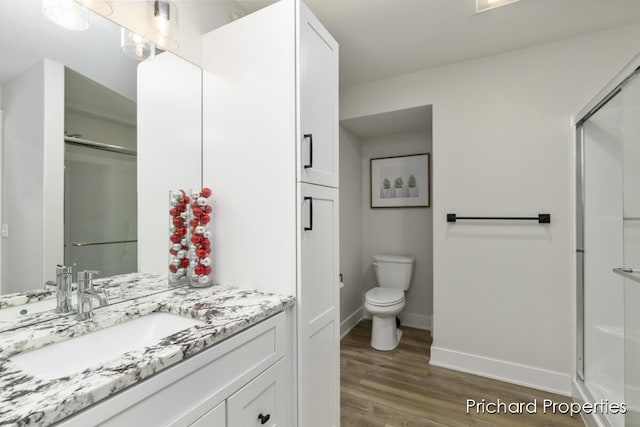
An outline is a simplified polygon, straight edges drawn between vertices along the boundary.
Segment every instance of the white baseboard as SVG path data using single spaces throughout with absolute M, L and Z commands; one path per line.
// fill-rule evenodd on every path
M 397 316 L 400 318 L 402 325 L 418 329 L 427 330 L 431 330 L 432 323 L 431 322 L 431 316 L 419 314 L 402 312 Z
M 443 367 L 503 381 L 571 397 L 572 380 L 570 375 L 538 368 L 461 352 L 431 346 L 430 364 L 434 366 Z
M 344 338 L 364 317 L 364 309 L 362 305 L 348 317 L 343 321 L 341 322 L 340 327 L 340 335 L 341 333 L 340 339 Z

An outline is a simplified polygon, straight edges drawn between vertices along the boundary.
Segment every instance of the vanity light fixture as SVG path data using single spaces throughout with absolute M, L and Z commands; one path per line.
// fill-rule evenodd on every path
M 521 0 L 475 0 L 475 9 L 477 13 L 489 10 L 503 6 L 504 6 Z
M 174 2 L 163 0 L 156 0 L 152 2 L 152 24 L 148 33 L 145 38 L 155 43 L 158 48 L 165 50 L 174 50 L 178 48 L 178 10 Z
M 142 61 L 153 58 L 155 55 L 155 45 L 143 37 L 124 28 L 121 28 L 121 47 L 123 52 L 129 57 L 138 61 Z
M 43 14 L 50 20 L 56 24 L 66 29 L 74 31 L 82 31 L 89 28 L 88 10 L 73 0 L 43 0 L 42 5 Z

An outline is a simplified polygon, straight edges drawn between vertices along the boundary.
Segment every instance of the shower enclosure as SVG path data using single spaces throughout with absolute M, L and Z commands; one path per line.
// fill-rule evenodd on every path
M 577 194 L 576 201 L 577 228 L 576 233 L 577 286 L 576 379 L 586 402 L 605 402 L 610 405 L 595 416 L 600 424 L 615 427 L 640 426 L 640 298 L 640 86 L 640 67 L 626 78 L 576 123 Z M 623 404 L 623 409 L 617 410 L 612 404 Z
M 134 150 L 98 142 L 65 137 L 65 194 L 64 213 L 65 265 L 76 265 L 77 270 L 96 270 L 101 272 L 102 276 L 109 276 L 137 271 L 137 205 L 136 154 Z

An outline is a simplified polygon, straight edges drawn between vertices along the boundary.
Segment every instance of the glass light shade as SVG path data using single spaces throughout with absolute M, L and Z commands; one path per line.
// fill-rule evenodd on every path
M 178 41 L 179 37 L 178 10 L 174 2 L 163 0 L 156 0 L 151 3 L 151 11 L 152 23 L 149 27 L 149 31 L 144 37 L 155 43 L 158 48 L 165 50 L 173 50 L 177 49 L 179 45 Z
M 82 31 L 89 28 L 89 19 L 88 17 L 89 11 L 72 0 L 43 0 L 42 7 L 43 14 L 50 20 L 63 28 L 74 31 Z
M 143 37 L 124 28 L 121 28 L 121 47 L 123 52 L 128 56 L 138 61 L 141 61 L 155 57 L 155 45 Z
M 113 13 L 113 9 L 110 0 L 74 0 L 79 4 L 102 16 L 109 16 Z

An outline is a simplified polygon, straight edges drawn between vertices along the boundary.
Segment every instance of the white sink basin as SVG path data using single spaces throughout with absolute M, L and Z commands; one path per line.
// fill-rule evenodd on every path
M 54 379 L 74 374 L 82 371 L 89 367 L 116 359 L 124 353 L 134 350 L 141 349 L 177 332 L 196 325 L 203 325 L 204 321 L 163 312 L 156 312 L 145 316 L 64 341 L 52 344 L 24 353 L 20 353 L 10 357 L 11 361 L 21 369 L 30 374 L 43 379 Z

